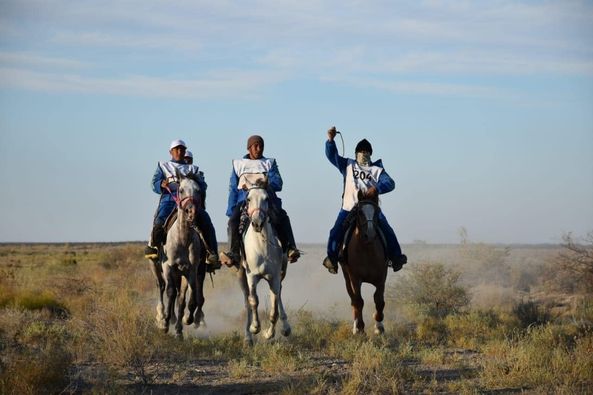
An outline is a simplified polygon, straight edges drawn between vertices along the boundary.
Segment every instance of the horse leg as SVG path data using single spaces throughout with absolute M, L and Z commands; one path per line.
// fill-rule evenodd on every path
M 260 324 L 258 314 L 258 309 L 259 301 L 257 293 L 257 285 L 260 279 L 259 276 L 247 275 L 247 281 L 249 296 L 248 294 L 248 299 L 249 305 L 251 312 L 251 324 L 249 327 L 249 331 L 253 334 L 259 333 L 260 329 Z
M 278 282 L 277 302 L 280 319 L 282 323 L 281 334 L 286 337 L 291 334 L 291 328 L 288 322 L 287 315 L 283 305 L 281 294 L 282 285 L 281 282 L 281 278 Z
M 174 299 L 175 292 L 175 288 L 172 277 L 172 269 L 167 264 L 163 264 L 163 276 L 165 283 L 165 287 L 164 292 L 166 296 L 166 306 L 167 307 L 163 306 L 163 313 L 161 325 L 161 329 L 166 333 L 168 332 L 171 315 L 172 305 L 171 300 Z
M 177 313 L 178 319 L 175 326 L 176 336 L 180 338 L 182 337 L 183 323 L 186 319 L 184 315 L 186 304 L 186 292 L 188 287 L 188 283 L 185 277 L 180 274 L 176 280 L 178 287 L 177 298 L 178 296 L 177 309 Z
M 197 329 L 203 322 L 205 325 L 204 319 L 203 306 L 205 302 L 204 294 L 203 290 L 204 286 L 204 282 L 206 275 L 206 263 L 201 261 L 198 266 L 196 270 L 194 289 L 193 295 L 193 299 L 195 303 L 194 325 Z
M 375 303 L 376 311 L 374 315 L 375 325 L 374 333 L 377 335 L 380 335 L 384 333 L 384 327 L 383 322 L 384 316 L 383 312 L 385 304 L 384 295 L 384 291 L 385 287 L 384 283 L 376 287 L 374 295 L 374 299 Z
M 275 335 L 275 327 L 278 317 L 278 298 L 280 290 L 280 287 L 278 283 L 277 278 L 273 278 L 267 281 L 269 285 L 270 309 L 269 317 L 270 323 L 270 327 L 266 331 L 263 336 L 267 339 L 272 339 Z
M 364 304 L 361 293 L 361 281 L 354 281 L 349 274 L 348 274 L 343 270 L 346 283 L 347 291 L 351 299 L 351 303 L 353 310 L 353 334 L 364 333 L 364 326 L 365 326 L 362 315 L 362 312 Z
M 164 307 L 163 296 L 165 289 L 165 282 L 160 261 L 157 259 L 151 259 L 150 267 L 154 277 L 156 281 L 157 288 L 159 295 L 159 300 L 157 304 L 156 311 L 156 321 L 158 326 L 163 330 L 164 320 Z
M 245 269 L 241 266 L 238 272 L 238 277 L 240 286 L 243 293 L 244 298 L 244 302 L 246 313 L 246 322 L 244 334 L 244 340 L 245 344 L 249 345 L 253 345 L 253 337 L 249 329 L 251 323 L 252 317 L 251 310 L 249 304 L 249 294 L 246 275 Z
M 194 274 L 190 268 L 186 278 L 185 276 L 182 280 L 182 284 L 184 284 L 184 288 L 181 293 L 185 301 L 187 297 L 187 309 L 183 316 L 183 325 L 191 325 L 194 321 L 194 313 L 196 308 L 195 297 L 195 280 L 192 281 L 192 277 Z

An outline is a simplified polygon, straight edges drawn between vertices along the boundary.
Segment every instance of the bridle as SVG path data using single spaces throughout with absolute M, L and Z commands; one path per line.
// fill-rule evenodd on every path
M 264 209 L 260 207 L 252 208 L 250 206 L 248 201 L 247 206 L 247 213 L 250 219 L 251 218 L 252 218 L 254 214 L 258 212 L 262 213 L 263 217 L 263 222 L 267 221 L 268 215 L 268 209 Z M 265 188 L 260 186 L 251 186 L 248 191 L 250 191 L 256 189 L 261 189 L 265 191 Z
M 191 202 L 192 203 L 197 207 L 199 208 L 201 205 L 201 200 L 199 196 L 197 197 L 193 195 L 186 196 L 180 199 L 178 195 L 172 192 L 170 188 L 167 186 L 163 187 L 168 191 L 176 203 L 178 209 L 185 209 L 187 205 Z
M 358 202 L 356 210 L 357 210 L 357 218 L 356 223 L 360 230 L 363 231 L 362 226 L 371 224 L 372 228 L 377 226 L 377 221 L 378 213 L 380 209 L 378 204 L 373 201 L 369 200 L 364 200 Z M 374 207 L 374 213 L 373 217 L 369 219 L 364 213 L 362 209 L 364 205 L 370 205 Z M 359 216 L 363 215 L 364 220 L 361 222 Z

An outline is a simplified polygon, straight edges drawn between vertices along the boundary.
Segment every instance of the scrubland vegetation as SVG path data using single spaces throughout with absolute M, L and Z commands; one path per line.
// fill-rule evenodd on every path
M 593 235 L 580 239 L 567 235 L 562 246 L 503 246 L 472 243 L 462 231 L 462 242 L 454 246 L 433 246 L 422 242 L 405 247 L 411 262 L 399 274 L 389 274 L 385 336 L 374 336 L 367 318 L 367 336 L 352 336 L 351 321 L 301 307 L 288 306 L 293 333 L 290 337 L 267 342 L 260 339 L 252 348 L 243 344 L 242 304 L 236 305 L 234 327 L 205 336 L 187 331 L 184 341 L 159 332 L 154 323 L 156 287 L 142 254 L 142 244 L 0 245 L 0 393 L 13 394 L 58 393 L 274 393 L 292 394 L 441 393 L 591 393 L 593 378 Z M 214 276 L 218 293 L 236 285 L 232 271 L 226 270 Z M 365 317 L 371 317 L 372 300 L 365 301 Z M 340 288 L 344 304 L 349 304 L 344 288 Z M 303 265 L 319 265 L 303 258 Z

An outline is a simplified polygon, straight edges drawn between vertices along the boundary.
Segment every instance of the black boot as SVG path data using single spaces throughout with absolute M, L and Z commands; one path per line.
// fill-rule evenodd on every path
M 159 224 L 154 224 L 151 234 L 151 239 L 148 244 L 145 248 L 145 258 L 153 260 L 158 258 L 158 250 L 161 245 L 165 243 L 166 234 L 163 226 Z
M 279 209 L 277 214 L 277 218 L 274 218 L 273 222 L 274 222 L 278 237 L 282 245 L 283 251 L 286 251 L 289 263 L 295 263 L 300 257 L 300 252 L 296 246 L 296 244 L 293 233 L 289 217 L 283 209 Z
M 240 243 L 239 224 L 240 219 L 238 215 L 236 217 L 236 221 L 234 214 L 229 220 L 228 229 L 228 234 L 230 251 L 222 252 L 220 259 L 222 263 L 229 267 L 234 267 L 239 268 L 241 257 L 240 249 L 241 249 Z
M 323 266 L 327 268 L 329 272 L 333 274 L 337 274 L 338 270 L 338 265 L 336 260 L 332 260 L 328 255 L 324 260 L 323 262 Z
M 403 265 L 407 264 L 407 256 L 403 254 L 400 255 L 391 259 L 390 259 L 393 271 L 396 272 L 402 269 Z

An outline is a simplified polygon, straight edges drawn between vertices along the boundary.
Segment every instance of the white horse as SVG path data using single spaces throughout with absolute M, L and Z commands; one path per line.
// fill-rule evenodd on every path
M 247 316 L 245 331 L 245 341 L 249 344 L 253 343 L 252 335 L 260 332 L 260 323 L 258 315 L 258 307 L 259 301 L 257 293 L 257 286 L 260 279 L 265 279 L 268 283 L 270 291 L 270 310 L 269 317 L 271 326 L 263 333 L 266 340 L 275 337 L 275 327 L 279 316 L 282 322 L 281 334 L 289 337 L 291 330 L 281 298 L 283 259 L 286 259 L 279 241 L 272 226 L 269 221 L 268 210 L 268 195 L 265 188 L 265 184 L 260 184 L 250 188 L 246 200 L 247 207 L 250 223 L 244 237 L 245 258 L 239 273 L 241 287 L 244 293 Z
M 192 174 L 185 176 L 178 172 L 179 185 L 177 199 L 178 212 L 177 218 L 168 232 L 166 243 L 163 247 L 163 252 L 161 262 L 162 277 L 165 286 L 159 286 L 160 300 L 157 306 L 157 321 L 161 329 L 167 332 L 171 320 L 175 321 L 174 307 L 176 298 L 179 297 L 176 323 L 175 328 L 177 337 L 182 337 L 182 324 L 189 325 L 195 322 L 198 327 L 203 315 L 201 311 L 202 301 L 197 300 L 198 276 L 198 269 L 200 262 L 201 247 L 198 233 L 194 230 L 193 226 L 198 210 L 201 206 L 200 189 Z M 165 309 L 162 292 L 166 290 L 167 304 Z M 185 311 L 186 303 L 186 295 L 189 289 L 189 300 L 187 304 L 189 310 Z M 198 315 L 194 317 L 195 309 L 198 308 Z

